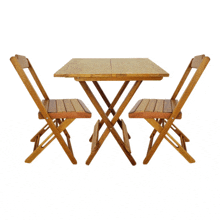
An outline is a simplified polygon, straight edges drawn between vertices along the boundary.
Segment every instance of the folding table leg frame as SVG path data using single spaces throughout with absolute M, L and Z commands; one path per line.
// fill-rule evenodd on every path
M 55 123 L 57 123 L 57 127 L 53 128 L 52 129 L 50 125 L 49 127 L 49 123 L 44 126 L 31 140 L 33 142 L 35 142 L 34 150 L 32 154 L 25 160 L 25 162 L 30 163 L 50 144 L 56 137 L 58 141 L 59 141 L 62 147 L 73 164 L 76 164 L 77 162 L 73 154 L 73 153 L 70 141 L 69 139 L 70 137 L 66 129 L 75 119 L 67 119 L 63 121 L 61 119 L 57 119 L 50 122 Z M 40 138 L 50 127 L 53 132 L 44 140 L 40 145 L 39 142 Z M 68 147 L 60 134 L 62 132 L 65 134 L 67 138 Z M 53 130 L 56 129 L 56 131 Z
M 136 165 L 136 163 L 130 152 L 128 152 L 125 146 L 125 144 L 115 129 L 114 126 L 117 121 L 131 99 L 139 87 L 142 81 L 136 81 L 134 85 L 128 94 L 111 121 L 110 121 L 100 105 L 93 94 L 85 81 L 80 81 L 80 83 L 86 93 L 103 120 L 107 127 L 103 134 L 102 135 L 99 140 L 97 140 L 95 150 L 92 151 L 86 162 L 88 166 L 100 148 L 104 141 L 107 137 L 110 131 L 114 137 L 125 154 L 131 163 L 132 165 Z
M 111 112 L 114 117 L 115 113 L 114 107 L 123 93 L 129 83 L 129 81 L 125 81 L 121 88 L 117 94 L 115 98 L 111 104 L 101 88 L 97 81 L 93 81 L 93 83 L 103 99 L 106 104 L 108 108 L 108 109 L 106 113 L 107 117 Z M 122 130 L 122 123 L 120 119 L 118 119 L 117 122 L 121 128 Z M 104 122 L 102 119 L 101 122 L 99 124 L 99 130 L 100 130 L 102 126 L 104 123 Z M 93 134 L 90 139 L 90 143 L 92 140 Z M 128 134 L 129 139 L 130 139 L 130 135 Z

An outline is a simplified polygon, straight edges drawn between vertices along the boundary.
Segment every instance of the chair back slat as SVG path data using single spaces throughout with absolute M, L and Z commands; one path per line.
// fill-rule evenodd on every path
M 198 68 L 202 62 L 205 56 L 206 55 L 198 55 L 200 56 L 195 56 L 193 60 L 192 59 L 191 67 L 194 68 Z
M 203 60 L 205 57 L 205 55 L 198 55 L 200 56 L 195 56 L 190 62 L 186 70 L 177 87 L 173 94 L 174 95 L 170 98 L 173 100 L 175 100 L 180 91 L 184 84 L 192 69 L 193 68 L 198 68 L 201 64 Z
M 21 69 L 28 68 L 39 89 L 41 92 L 45 100 L 48 100 L 49 98 L 40 81 L 29 60 L 24 56 L 19 55 L 15 55 L 15 59 L 17 59 L 17 61 L 20 65 Z M 25 72 L 24 73 L 26 76 Z
M 175 119 L 177 115 L 178 115 L 186 101 L 194 88 L 196 84 L 200 78 L 205 69 L 208 64 L 210 60 L 210 58 L 208 57 L 204 57 L 202 61 L 196 71 L 194 75 L 190 81 L 184 92 L 181 97 L 172 114 L 171 117 Z
M 20 63 L 16 57 L 11 57 L 10 60 L 25 86 L 35 103 L 38 107 L 44 117 L 44 118 L 48 118 L 49 116 L 44 106 L 35 90 L 28 78 L 20 64 Z
M 17 59 L 19 63 L 22 68 L 29 68 L 29 63 L 26 57 L 24 56 L 19 55 L 15 55 L 15 56 Z

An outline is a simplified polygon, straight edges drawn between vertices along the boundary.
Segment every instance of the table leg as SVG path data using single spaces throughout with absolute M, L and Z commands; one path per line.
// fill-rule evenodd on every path
M 86 164 L 88 164 L 89 165 L 91 161 L 94 157 L 103 143 L 108 135 L 110 131 L 114 137 L 125 154 L 131 163 L 133 165 L 137 164 L 136 163 L 131 154 L 126 150 L 124 142 L 122 140 L 113 126 L 117 121 L 120 116 L 137 90 L 140 85 L 142 81 L 136 81 L 134 85 L 128 94 L 116 113 L 111 121 L 110 121 L 91 91 L 86 82 L 84 81 L 80 81 L 80 83 L 86 93 L 97 110 L 102 118 L 104 122 L 107 126 L 106 130 L 104 132 L 99 140 L 97 144 L 97 150 L 95 153 L 91 154 L 90 155 L 86 162 Z
M 101 88 L 97 81 L 93 81 L 93 83 L 97 89 L 103 99 L 108 107 L 108 109 L 106 113 L 107 117 L 110 113 L 112 113 L 114 117 L 115 113 L 114 107 L 118 101 L 122 94 L 126 88 L 129 82 L 130 81 L 125 81 L 121 88 L 114 99 L 112 103 L 111 104 Z M 120 119 L 118 119 L 117 122 L 121 128 L 122 130 L 122 123 Z M 100 130 L 102 126 L 104 123 L 104 122 L 102 119 L 99 125 L 99 130 Z M 92 136 L 94 135 L 92 135 L 89 140 L 91 142 L 92 140 Z M 129 134 L 127 135 L 129 135 L 129 139 L 131 138 Z

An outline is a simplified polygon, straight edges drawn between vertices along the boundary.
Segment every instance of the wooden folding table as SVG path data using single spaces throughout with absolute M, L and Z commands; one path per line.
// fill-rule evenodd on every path
M 90 141 L 92 141 L 92 148 L 91 153 L 86 162 L 87 165 L 89 165 L 110 132 L 111 132 L 114 137 L 132 165 L 137 164 L 131 154 L 129 142 L 130 135 L 128 134 L 126 126 L 123 120 L 118 119 L 139 87 L 143 80 L 161 80 L 165 77 L 169 77 L 169 74 L 149 59 L 145 58 L 126 58 L 122 59 L 118 58 L 110 59 L 107 58 L 103 59 L 72 59 L 53 75 L 56 77 L 74 77 L 75 80 L 79 82 L 103 120 L 98 120 L 94 128 L 94 131 Z M 124 81 L 124 82 L 111 104 L 110 102 L 97 81 Z M 106 114 L 90 89 L 86 81 L 92 81 L 101 96 L 108 107 Z M 130 81 L 136 81 L 119 108 L 117 112 L 113 109 Z M 116 122 L 119 124 L 123 132 L 123 141 L 122 139 L 114 128 Z M 99 130 L 105 122 L 107 127 L 99 139 L 98 138 Z M 108 117 L 111 112 L 113 115 L 111 122 Z

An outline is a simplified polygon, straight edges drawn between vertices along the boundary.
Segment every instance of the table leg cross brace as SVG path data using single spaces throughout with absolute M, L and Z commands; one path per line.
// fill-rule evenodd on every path
M 113 116 L 114 116 L 116 112 L 115 113 L 114 107 L 118 101 L 124 91 L 129 83 L 129 81 L 125 81 L 121 88 L 114 99 L 112 103 L 111 104 L 101 88 L 97 81 L 93 81 L 93 83 L 100 94 L 104 101 L 108 107 L 108 109 L 106 113 L 107 117 L 111 112 Z M 118 119 L 117 122 L 121 128 L 122 130 L 122 123 L 120 119 Z M 104 123 L 104 122 L 102 119 L 101 122 L 99 124 L 99 130 L 100 130 L 102 126 Z M 92 135 L 89 141 L 91 142 L 92 140 L 93 135 Z M 129 138 L 130 140 L 130 136 L 128 133 Z
M 136 165 L 136 163 L 134 159 L 130 153 L 126 150 L 124 142 L 118 134 L 114 127 L 115 124 L 131 99 L 137 90 L 140 85 L 142 81 L 136 81 L 134 85 L 128 94 L 111 121 L 110 121 L 100 105 L 93 94 L 85 81 L 80 81 L 80 83 L 86 93 L 90 99 L 96 109 L 102 118 L 107 127 L 104 132 L 100 138 L 97 142 L 97 144 L 96 149 L 98 150 L 92 152 L 86 162 L 88 166 L 96 154 L 106 138 L 110 132 L 111 132 L 114 137 L 125 154 L 131 163 L 132 165 Z

